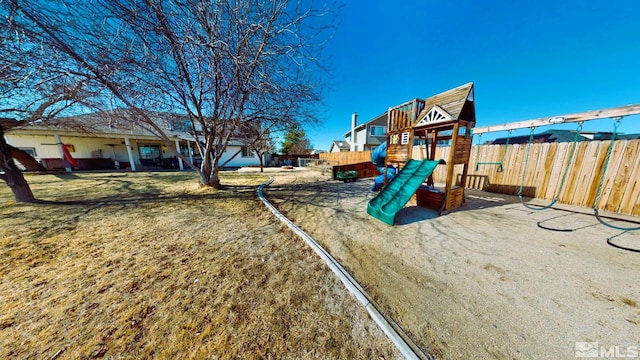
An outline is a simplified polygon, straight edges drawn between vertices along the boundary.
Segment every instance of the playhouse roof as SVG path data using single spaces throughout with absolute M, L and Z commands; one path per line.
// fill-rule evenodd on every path
M 475 115 L 473 82 L 465 84 L 438 94 L 425 99 L 425 104 L 417 119 L 422 119 L 430 113 L 437 112 L 439 116 L 445 117 L 449 120 L 456 121 L 460 119 L 475 122 Z M 421 126 L 420 121 L 416 126 Z

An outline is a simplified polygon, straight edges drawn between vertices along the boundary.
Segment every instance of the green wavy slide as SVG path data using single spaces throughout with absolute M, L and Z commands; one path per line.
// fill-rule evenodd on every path
M 439 164 L 444 163 L 444 160 L 416 160 L 410 159 L 395 177 L 394 176 L 380 192 L 368 202 L 367 213 L 372 216 L 390 225 L 394 225 L 395 216 L 406 204 L 420 186 Z

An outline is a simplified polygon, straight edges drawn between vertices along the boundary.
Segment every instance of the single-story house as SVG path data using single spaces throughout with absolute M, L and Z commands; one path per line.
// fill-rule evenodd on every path
M 161 128 L 171 141 L 170 146 L 150 130 L 128 120 L 129 113 L 124 109 L 108 112 L 101 112 L 47 121 L 36 122 L 10 129 L 5 135 L 7 143 L 30 154 L 49 170 L 71 168 L 78 170 L 122 169 L 138 170 L 159 169 L 184 169 L 189 167 L 176 155 L 181 152 L 192 163 L 199 165 L 201 161 L 191 129 L 191 123 L 184 115 L 165 113 L 149 113 L 156 125 Z M 261 164 L 258 156 L 239 139 L 232 139 L 220 160 L 222 165 L 235 154 L 239 153 L 225 167 L 241 167 Z M 65 158 L 65 153 L 72 158 L 73 167 Z

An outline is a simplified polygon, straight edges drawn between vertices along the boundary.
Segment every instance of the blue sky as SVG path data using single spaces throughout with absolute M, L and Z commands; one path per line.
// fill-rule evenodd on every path
M 329 150 L 332 140 L 341 139 L 350 128 L 351 113 L 358 112 L 360 123 L 368 121 L 393 106 L 414 98 L 425 98 L 469 82 L 475 83 L 477 126 L 482 126 L 640 103 L 640 0 L 579 1 L 508 1 L 486 0 L 417 1 L 348 0 L 340 13 L 340 23 L 333 38 L 325 48 L 326 63 L 334 71 L 325 92 L 323 108 L 319 114 L 322 125 L 307 129 L 307 135 L 316 149 Z M 623 118 L 619 131 L 629 133 L 640 133 L 640 115 Z M 613 120 L 599 120 L 585 123 L 583 131 L 612 131 Z M 484 134 L 482 140 L 506 136 L 506 132 Z M 569 124 L 553 128 L 576 128 Z M 527 128 L 514 134 L 529 133 Z M 545 131 L 551 127 L 540 127 L 537 131 Z

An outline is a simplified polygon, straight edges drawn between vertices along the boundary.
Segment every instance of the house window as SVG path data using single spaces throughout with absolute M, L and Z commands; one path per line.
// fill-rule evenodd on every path
M 23 151 L 28 154 L 32 157 L 34 158 L 38 156 L 37 155 L 35 148 L 31 147 L 27 148 L 23 147 L 18 148 L 18 149 Z
M 371 126 L 369 132 L 370 130 L 370 136 L 385 136 L 387 131 L 387 130 L 386 126 Z
M 249 147 L 245 146 L 243 146 L 241 150 L 242 150 L 242 157 L 253 157 L 253 152 Z
M 140 159 L 149 160 L 157 160 L 161 158 L 161 152 L 160 145 L 156 145 L 149 144 L 145 145 L 139 145 L 139 151 Z

